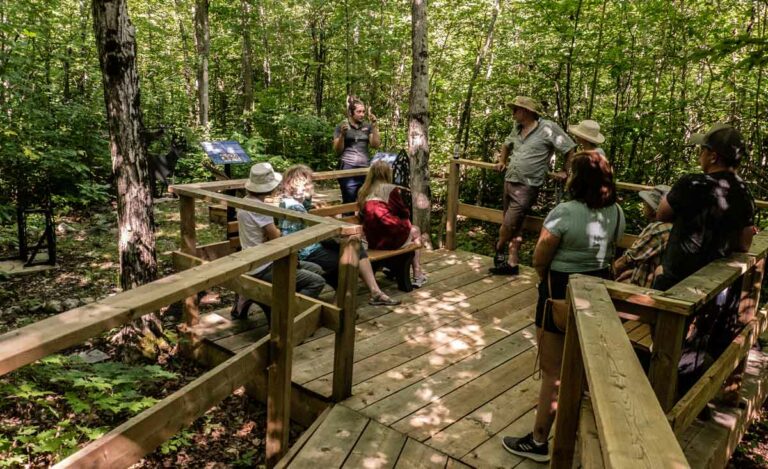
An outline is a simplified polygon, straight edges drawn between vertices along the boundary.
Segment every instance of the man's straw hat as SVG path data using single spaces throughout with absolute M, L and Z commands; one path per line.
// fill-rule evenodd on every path
M 514 107 L 519 107 L 530 111 L 538 115 L 543 114 L 543 108 L 540 102 L 529 97 L 523 96 L 517 96 L 511 105 Z

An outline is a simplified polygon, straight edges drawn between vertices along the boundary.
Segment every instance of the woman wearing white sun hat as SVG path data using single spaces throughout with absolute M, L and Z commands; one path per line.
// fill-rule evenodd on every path
M 596 151 L 605 158 L 605 152 L 598 146 L 605 141 L 604 135 L 600 133 L 600 126 L 595 120 L 584 120 L 575 125 L 568 125 L 568 131 L 574 138 L 583 151 Z

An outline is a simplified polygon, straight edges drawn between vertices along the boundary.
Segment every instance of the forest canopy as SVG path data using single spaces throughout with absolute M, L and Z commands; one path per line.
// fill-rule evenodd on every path
M 613 1 L 604 0 L 470 1 L 436 0 L 429 3 L 430 168 L 439 177 L 454 151 L 453 145 L 476 58 L 486 39 L 495 8 L 499 7 L 491 44 L 474 85 L 467 137 L 459 151 L 468 158 L 491 161 L 512 124 L 509 105 L 516 95 L 531 95 L 546 103 L 548 116 L 562 125 L 590 117 L 600 122 L 607 137 L 604 146 L 622 181 L 654 184 L 669 182 L 695 166 L 684 137 L 717 121 L 731 121 L 743 132 L 751 150 L 742 172 L 760 199 L 767 143 L 761 123 L 766 120 L 764 72 L 766 59 L 768 3 L 763 0 L 655 0 Z M 136 32 L 142 110 L 147 131 L 167 130 L 150 145 L 150 154 L 167 153 L 171 135 L 184 135 L 191 150 L 178 162 L 177 181 L 210 179 L 198 143 L 202 139 L 237 139 L 256 161 L 270 160 L 278 169 L 299 161 L 325 170 L 337 165 L 330 145 L 333 128 L 342 118 L 347 94 L 359 95 L 379 117 L 384 150 L 397 150 L 406 146 L 411 50 L 410 3 L 400 0 L 322 2 L 315 0 L 243 0 L 236 2 L 177 0 L 170 2 L 131 0 L 128 7 Z M 0 218 L 12 216 L 13 193 L 23 187 L 36 194 L 50 187 L 57 205 L 75 207 L 101 203 L 114 197 L 102 88 L 89 2 L 82 0 L 0 1 Z M 197 69 L 202 56 L 195 12 L 208 7 L 209 125 L 200 123 Z

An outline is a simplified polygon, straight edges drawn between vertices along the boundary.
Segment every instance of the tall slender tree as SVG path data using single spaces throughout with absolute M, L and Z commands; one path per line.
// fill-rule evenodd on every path
M 209 0 L 196 0 L 195 9 L 195 34 L 198 59 L 197 70 L 197 79 L 199 110 L 198 122 L 201 127 L 207 128 L 209 120 L 209 66 L 210 44 L 209 15 Z
M 140 101 L 140 91 L 136 60 L 135 30 L 129 18 L 125 0 L 92 0 L 92 10 L 95 36 L 102 76 L 107 120 L 109 131 L 113 174 L 117 190 L 117 208 L 119 235 L 118 244 L 120 264 L 120 283 L 123 290 L 127 290 L 156 279 L 158 272 L 155 244 L 154 217 L 148 171 L 148 160 Z M 143 317 L 141 328 L 144 338 L 162 331 L 157 319 L 150 315 Z M 123 343 L 127 342 L 125 334 L 121 334 Z
M 424 234 L 429 234 L 431 205 L 429 182 L 429 102 L 428 47 L 427 0 L 412 0 L 412 60 L 408 126 L 408 153 L 410 158 L 411 176 L 411 184 L 414 224 L 418 226 Z

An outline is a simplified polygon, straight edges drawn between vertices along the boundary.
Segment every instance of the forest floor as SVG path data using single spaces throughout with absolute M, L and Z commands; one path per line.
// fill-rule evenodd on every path
M 151 363 L 123 363 L 116 359 L 116 351 L 106 334 L 0 378 L 0 467 L 46 467 L 68 455 L 201 375 L 205 370 L 176 352 L 178 313 L 167 308 L 159 313 L 171 346 Z M 57 228 L 59 265 L 56 269 L 29 275 L 0 279 L 0 334 L 21 327 L 57 313 L 63 307 L 89 302 L 118 292 L 117 227 L 114 207 L 82 215 L 58 217 Z M 239 389 L 133 467 L 140 468 L 183 467 L 254 467 L 263 465 L 266 408 Z M 158 260 L 160 275 L 172 274 L 170 253 L 179 246 L 178 205 L 173 198 L 157 202 L 155 209 Z M 737 449 L 730 467 L 748 468 L 767 467 L 768 460 L 768 406 Z M 496 225 L 461 223 L 459 248 L 490 255 L 496 234 Z M 225 239 L 223 227 L 208 223 L 206 207 L 198 203 L 198 239 L 201 244 Z M 229 306 L 234 299 L 231 293 L 211 291 L 202 299 L 202 309 L 207 311 Z M 521 261 L 529 265 L 534 240 L 527 239 Z M 91 365 L 72 357 L 102 355 L 103 361 Z M 10 231 L 0 231 L 0 246 L 14 235 Z M 290 440 L 295 440 L 304 429 L 293 425 Z

